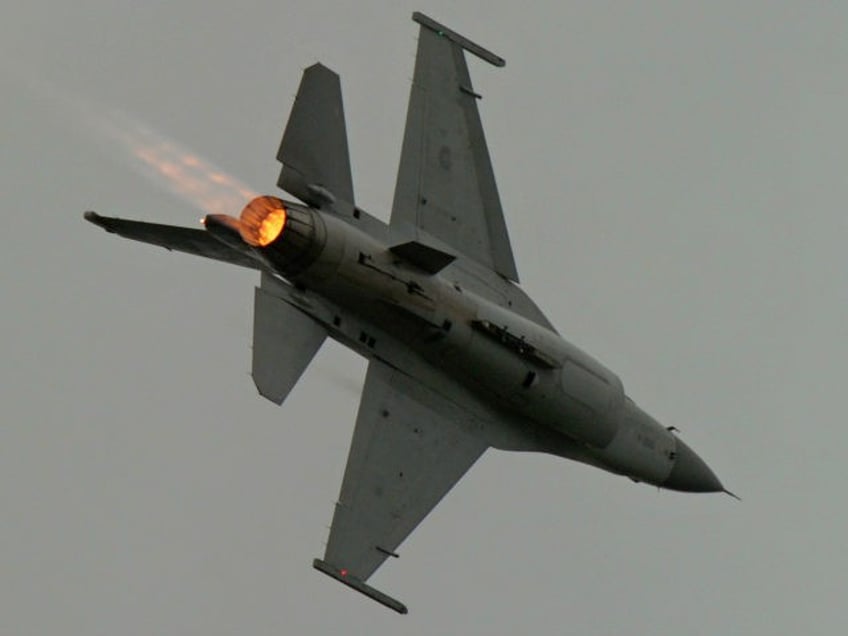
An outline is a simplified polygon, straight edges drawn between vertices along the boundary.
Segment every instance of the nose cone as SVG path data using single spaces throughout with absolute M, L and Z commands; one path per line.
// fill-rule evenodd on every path
M 719 480 L 713 472 L 699 456 L 678 438 L 674 465 L 668 478 L 662 485 L 662 487 L 673 490 L 689 492 L 723 492 L 724 488 Z

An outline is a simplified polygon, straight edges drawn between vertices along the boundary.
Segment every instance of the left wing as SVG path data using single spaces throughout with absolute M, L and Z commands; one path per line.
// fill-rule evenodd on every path
M 364 583 L 388 556 L 397 556 L 396 549 L 487 448 L 486 442 L 469 432 L 462 419 L 470 416 L 417 381 L 375 358 L 369 366 L 340 495 L 334 515 L 324 561 L 315 560 L 316 568 L 401 613 L 407 612 L 403 605 Z

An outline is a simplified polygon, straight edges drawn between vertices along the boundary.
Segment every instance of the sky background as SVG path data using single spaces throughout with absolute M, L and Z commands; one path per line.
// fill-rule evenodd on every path
M 848 214 L 848 81 L 848 4 L 771 2 L 439 2 L 24 2 L 9 0 L 0 8 L 0 186 L 3 220 L 0 267 L 0 632 L 3 636 L 199 634 L 487 634 L 500 633 L 651 634 L 835 634 L 844 630 L 848 582 L 845 391 L 848 374 Z M 506 58 L 504 70 L 469 60 L 523 287 L 567 337 L 619 373 L 630 396 L 689 443 L 742 499 L 665 492 L 550 456 L 488 452 L 371 581 L 410 607 L 404 618 L 315 572 L 339 489 L 366 364 L 352 353 L 329 341 L 282 409 L 259 397 L 249 376 L 254 272 L 118 239 L 81 220 L 84 211 L 193 226 L 209 207 L 167 188 L 131 150 L 147 138 L 229 176 L 218 183 L 274 194 L 279 166 L 273 157 L 303 68 L 319 60 L 341 74 L 358 205 L 386 220 L 390 209 L 418 32 L 409 15 L 417 8 Z

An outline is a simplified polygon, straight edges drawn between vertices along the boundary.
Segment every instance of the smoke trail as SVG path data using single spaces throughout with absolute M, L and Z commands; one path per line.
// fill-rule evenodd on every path
M 159 133 L 136 119 L 118 111 L 106 112 L 97 121 L 91 120 L 96 130 L 128 152 L 133 166 L 141 175 L 192 205 L 197 206 L 205 213 L 234 214 L 244 206 L 245 202 L 257 196 L 256 191 L 203 158 L 196 153 Z
M 244 206 L 245 202 L 257 196 L 257 191 L 232 176 L 188 148 L 167 137 L 139 119 L 119 110 L 109 108 L 63 90 L 55 84 L 28 72 L 23 68 L 15 69 L 3 65 L 2 70 L 38 93 L 61 110 L 63 114 L 84 127 L 105 145 L 107 151 L 119 150 L 130 163 L 131 168 L 155 185 L 164 189 L 206 213 L 234 214 Z

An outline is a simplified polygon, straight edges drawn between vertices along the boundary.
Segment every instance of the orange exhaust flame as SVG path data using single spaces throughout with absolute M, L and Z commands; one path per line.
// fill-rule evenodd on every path
M 168 139 L 142 123 L 122 113 L 111 112 L 98 123 L 97 127 L 112 139 L 121 143 L 130 153 L 135 165 L 145 177 L 165 188 L 185 201 L 209 213 L 222 214 L 238 209 L 244 200 L 255 197 L 257 193 L 245 184 L 231 176 L 190 150 Z
M 188 203 L 208 213 L 230 213 L 240 208 L 245 200 L 257 196 L 256 191 L 223 171 L 187 148 L 176 143 L 137 118 L 117 109 L 113 109 L 66 91 L 35 73 L 22 73 L 15 70 L 18 79 L 59 107 L 73 119 L 113 147 L 117 145 L 129 155 L 132 167 L 154 183 L 165 188 Z
M 264 247 L 272 243 L 279 237 L 283 230 L 286 222 L 287 216 L 283 202 L 279 198 L 268 196 L 255 197 L 242 211 L 239 220 L 239 231 L 244 241 L 249 244 L 260 247 Z

